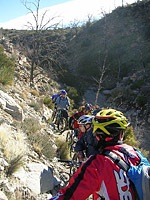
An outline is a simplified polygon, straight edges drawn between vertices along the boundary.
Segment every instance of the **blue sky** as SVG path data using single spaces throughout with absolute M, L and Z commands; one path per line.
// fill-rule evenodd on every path
M 28 11 L 27 10 L 24 6 L 22 2 L 21 4 L 21 0 L 0 0 L 0 23 L 3 23 L 21 16 L 26 15 Z M 40 3 L 40 8 L 43 8 L 53 6 L 59 4 L 61 4 L 65 2 L 72 1 L 70 0 L 41 0 Z M 34 2 L 34 0 L 29 0 L 32 2 Z
M 122 0 L 40 0 L 40 13 L 39 15 L 42 19 L 42 16 L 46 10 L 47 17 L 46 15 L 45 20 L 45 21 L 51 18 L 55 17 L 55 21 L 50 22 L 54 24 L 59 22 L 60 26 L 61 27 L 65 27 L 72 23 L 70 22 L 78 21 L 82 24 L 88 20 L 88 16 L 92 16 L 93 20 L 96 19 L 100 19 L 102 15 L 102 12 L 109 13 L 114 9 L 122 5 Z M 25 7 L 22 2 L 23 0 L 0 0 L 0 28 L 2 27 L 5 29 L 16 29 L 20 30 L 23 29 L 27 29 L 27 25 L 30 21 L 30 24 L 34 24 L 35 21 L 32 14 L 28 14 L 28 10 Z M 130 4 L 136 1 L 137 0 L 124 0 L 124 5 L 129 4 Z M 28 0 L 29 3 L 30 2 L 37 2 L 37 0 Z M 35 7 L 31 7 L 32 11 L 34 11 Z

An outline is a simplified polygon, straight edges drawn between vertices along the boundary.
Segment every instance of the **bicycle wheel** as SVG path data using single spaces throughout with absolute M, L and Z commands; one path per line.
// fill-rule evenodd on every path
M 67 132 L 66 137 L 66 142 L 68 142 L 68 144 L 72 144 L 71 143 L 73 136 L 74 133 L 72 129 L 70 133 L 70 131 Z
M 53 123 L 56 117 L 56 111 L 54 110 L 52 114 L 51 120 L 52 120 Z
M 63 186 L 65 186 L 69 183 L 70 177 L 70 173 L 68 172 L 61 171 L 60 176 L 60 178 L 63 184 Z
M 77 161 L 78 159 L 77 155 L 79 154 L 76 152 L 75 151 L 72 157 L 72 160 Z
M 74 159 L 73 158 L 73 157 L 75 153 L 74 149 L 76 144 L 76 141 L 73 139 L 70 146 L 70 158 Z
M 57 127 L 59 131 L 60 129 L 60 133 L 64 132 L 66 128 L 66 124 L 67 122 L 65 118 L 63 117 L 62 116 L 58 122 Z

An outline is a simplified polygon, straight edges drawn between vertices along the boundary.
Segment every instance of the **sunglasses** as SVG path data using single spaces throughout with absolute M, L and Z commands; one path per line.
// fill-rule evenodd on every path
M 85 126 L 83 124 L 79 124 L 79 128 L 81 126 Z

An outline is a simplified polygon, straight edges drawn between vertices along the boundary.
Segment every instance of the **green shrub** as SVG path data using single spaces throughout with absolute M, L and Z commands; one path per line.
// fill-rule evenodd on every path
M 144 84 L 144 80 L 137 80 L 134 82 L 133 83 L 131 86 L 132 91 L 133 90 L 138 89 Z
M 13 83 L 14 73 L 15 67 L 15 63 L 14 59 L 10 58 L 8 58 L 6 54 L 5 55 L 4 50 L 2 46 L 0 46 L 0 83 L 2 83 L 4 85 L 11 84 Z
M 69 98 L 73 100 L 76 104 L 78 104 L 80 100 L 80 97 L 76 89 L 73 87 L 68 86 L 67 89 L 69 90 L 68 93 Z M 73 105 L 72 106 L 73 108 Z
M 146 150 L 142 149 L 144 148 L 139 148 L 140 143 L 138 142 L 140 141 L 137 141 L 134 135 L 133 128 L 134 127 L 128 127 L 125 133 L 125 137 L 124 142 L 125 143 L 134 147 L 138 149 L 144 156 L 148 158 L 148 156 L 150 152 Z
M 57 139 L 56 143 L 57 147 L 57 155 L 60 159 L 64 159 L 69 160 L 70 159 L 69 152 L 68 143 L 63 141 L 64 140 Z
M 48 108 L 53 109 L 54 109 L 54 103 L 52 103 L 52 99 L 50 97 L 46 96 L 45 98 L 44 96 L 44 101 L 43 101 L 45 105 L 49 106 L 48 107 Z
M 143 107 L 146 103 L 147 102 L 145 97 L 143 96 L 138 96 L 136 100 L 136 102 L 138 106 L 139 107 Z
M 139 143 L 136 139 L 134 135 L 133 129 L 132 125 L 131 127 L 128 127 L 125 133 L 125 137 L 124 142 L 125 143 L 132 146 L 137 147 L 139 146 Z

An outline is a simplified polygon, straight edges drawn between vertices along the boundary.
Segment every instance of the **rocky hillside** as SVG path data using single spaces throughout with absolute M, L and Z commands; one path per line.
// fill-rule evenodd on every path
M 64 184 L 60 178 L 60 171 L 65 170 L 61 164 L 57 163 L 56 152 L 57 149 L 54 141 L 59 137 L 59 133 L 54 130 L 54 126 L 46 121 L 51 118 L 52 110 L 45 106 L 43 102 L 44 96 L 54 94 L 60 89 L 58 84 L 48 78 L 46 74 L 40 73 L 38 77 L 35 80 L 35 86 L 30 87 L 29 83 L 30 73 L 30 65 L 27 61 L 26 57 L 19 52 L 6 40 L 5 47 L 5 53 L 9 56 L 15 57 L 15 79 L 13 85 L 9 86 L 0 85 L 0 164 L 0 199 L 3 200 L 43 200 L 50 198 L 52 194 L 56 192 L 59 186 Z M 37 72 L 41 72 L 40 67 Z
M 80 27 L 69 28 L 44 31 L 35 37 L 34 31 L 1 30 L 2 35 L 6 35 L 19 50 L 31 60 L 36 55 L 33 55 L 35 43 L 40 48 L 37 48 L 40 65 L 51 78 L 59 78 L 59 81 L 76 88 L 80 96 L 82 96 L 87 93 L 87 88 L 89 88 L 96 93 L 98 87 L 98 83 L 103 69 L 104 73 L 100 90 L 101 95 L 106 90 L 115 90 L 116 92 L 111 93 L 111 101 L 117 106 L 122 105 L 129 110 L 132 107 L 139 110 L 147 110 L 147 114 L 142 114 L 146 121 L 150 112 L 150 102 L 149 98 L 150 90 L 150 83 L 149 79 L 150 73 L 150 57 L 149 52 L 150 44 L 149 35 L 150 1 L 143 0 L 133 4 L 117 8 L 110 14 L 103 13 L 103 17 L 99 20 L 91 22 L 90 19 L 87 23 Z M 97 103 L 101 106 L 105 106 L 105 104 Z M 111 102 L 106 105 L 111 106 Z M 51 73 L 52 69 L 54 73 Z

